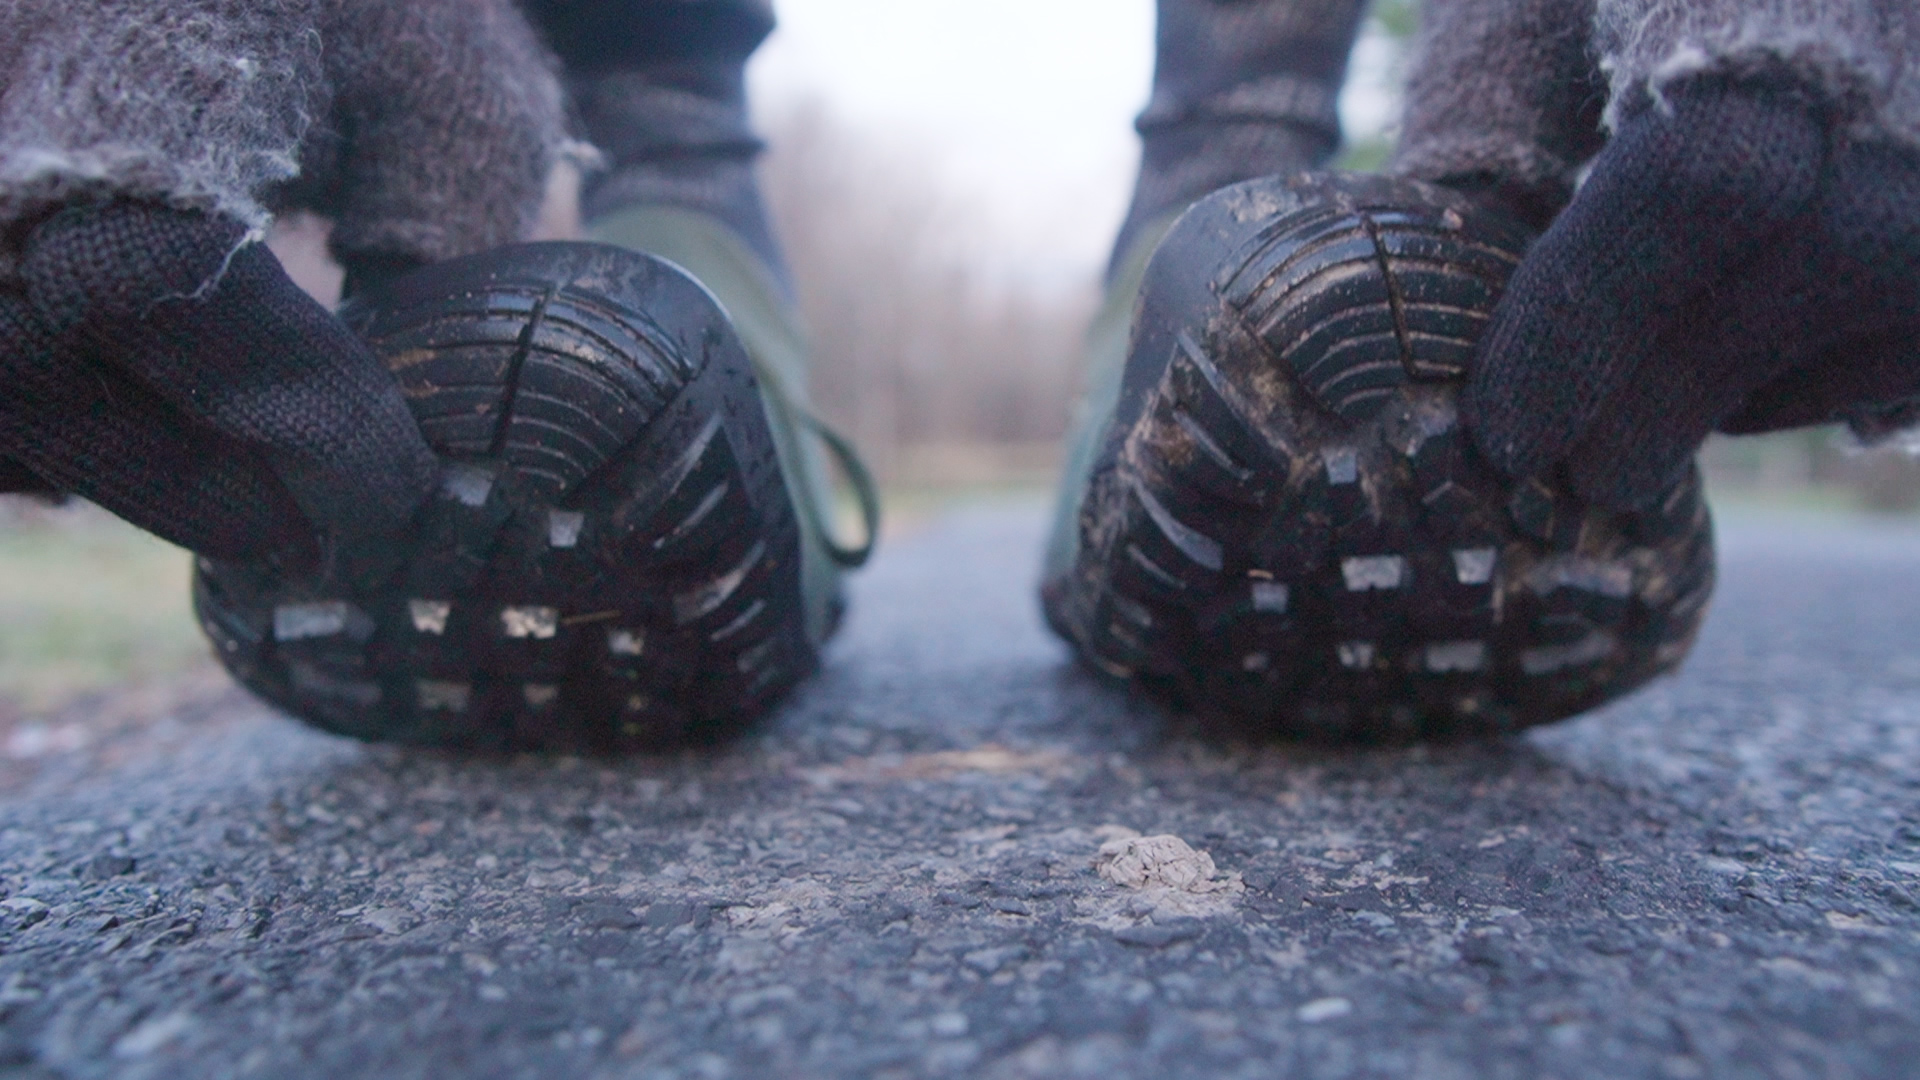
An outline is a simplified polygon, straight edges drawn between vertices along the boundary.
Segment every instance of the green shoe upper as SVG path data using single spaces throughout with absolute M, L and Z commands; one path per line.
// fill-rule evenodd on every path
M 1074 561 L 1079 544 L 1078 511 L 1086 492 L 1089 475 L 1118 403 L 1137 301 L 1152 254 L 1184 210 L 1184 206 L 1138 228 L 1115 267 L 1101 306 L 1089 327 L 1085 342 L 1087 390 L 1075 406 L 1067 439 L 1064 464 L 1043 565 L 1043 580 L 1052 580 L 1066 573 Z
M 808 349 L 795 311 L 758 255 L 716 217 L 669 205 L 627 206 L 595 219 L 586 226 L 589 239 L 642 251 L 681 266 L 706 287 L 727 311 L 751 358 L 788 491 L 801 526 L 803 592 L 809 632 L 817 646 L 832 633 L 842 607 L 840 579 L 844 571 L 862 565 L 871 553 L 878 530 L 878 501 L 874 482 L 849 443 L 826 427 L 809 409 L 807 399 Z M 857 545 L 843 545 L 834 536 L 835 501 L 821 447 L 837 459 L 859 503 L 865 536 Z

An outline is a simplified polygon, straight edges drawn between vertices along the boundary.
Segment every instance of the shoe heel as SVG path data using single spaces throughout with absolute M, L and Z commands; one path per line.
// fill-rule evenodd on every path
M 1175 225 L 1148 264 L 1119 406 L 1081 504 L 1078 561 L 1043 591 L 1050 619 L 1097 669 L 1139 684 L 1224 726 L 1339 740 L 1458 736 L 1509 731 L 1571 715 L 1622 694 L 1679 663 L 1696 633 L 1713 580 L 1711 528 L 1693 475 L 1659 512 L 1635 517 L 1591 509 L 1537 481 L 1508 482 L 1479 459 L 1454 407 L 1478 336 L 1529 239 L 1523 231 L 1452 193 L 1407 180 L 1307 173 L 1240 184 L 1203 200 Z
M 429 442 L 445 461 L 442 484 L 417 515 L 414 528 L 367 562 L 397 568 L 370 582 L 334 572 L 299 579 L 261 568 L 201 563 L 195 593 L 203 624 L 235 677 L 265 698 L 326 729 L 364 739 L 471 748 L 608 752 L 720 738 L 739 731 L 818 665 L 800 603 L 799 534 L 749 360 L 720 306 L 698 283 L 670 264 L 636 252 L 595 244 L 527 244 L 425 268 L 342 312 L 392 369 Z

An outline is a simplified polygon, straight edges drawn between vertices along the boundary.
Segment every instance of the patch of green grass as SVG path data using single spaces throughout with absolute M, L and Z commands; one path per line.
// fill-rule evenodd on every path
M 1380 171 L 1384 168 L 1394 149 L 1393 141 L 1384 137 L 1374 137 L 1347 144 L 1332 163 L 1333 168 L 1346 171 L 1371 173 Z
M 1734 484 L 1716 484 L 1710 480 L 1707 486 L 1708 502 L 1715 514 L 1724 518 L 1793 516 L 1842 520 L 1920 521 L 1920 513 L 1902 510 L 1880 510 L 1865 505 L 1858 490 L 1843 485 L 1809 485 L 1774 489 Z
M 0 697 L 30 712 L 50 711 L 79 694 L 175 674 L 204 661 L 209 653 L 192 615 L 189 595 L 190 555 L 90 507 L 0 517 Z

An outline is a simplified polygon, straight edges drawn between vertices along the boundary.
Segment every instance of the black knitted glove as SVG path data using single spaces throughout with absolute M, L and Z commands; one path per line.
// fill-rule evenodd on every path
M 1907 150 L 1846 143 L 1815 96 L 1790 83 L 1700 79 L 1678 85 L 1621 123 L 1575 198 L 1530 251 L 1490 322 L 1462 405 L 1483 453 L 1512 476 L 1541 475 L 1559 466 L 1577 494 L 1612 507 L 1645 508 L 1665 495 L 1711 430 L 1754 431 L 1843 419 L 1865 426 L 1920 391 L 1920 159 Z
M 20 286 L 0 290 L 0 476 L 23 488 L 34 475 L 52 487 L 78 494 L 176 543 L 216 558 L 310 560 L 328 544 L 401 529 L 432 484 L 437 465 L 387 370 L 349 330 L 290 281 L 274 256 L 231 221 L 139 203 L 118 202 L 65 210 L 38 225 L 22 247 Z

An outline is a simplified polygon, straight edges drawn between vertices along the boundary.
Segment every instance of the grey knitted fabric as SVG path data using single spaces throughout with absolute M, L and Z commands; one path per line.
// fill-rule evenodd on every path
M 1137 229 L 1221 187 L 1258 176 L 1322 165 L 1339 145 L 1341 134 L 1336 105 L 1365 0 L 1159 0 L 1153 95 L 1136 125 L 1143 139 L 1142 163 L 1128 215 L 1115 246 L 1115 261 L 1121 258 Z
M 1405 175 L 1450 182 L 1493 183 L 1564 202 L 1578 167 L 1600 147 L 1606 122 L 1623 109 L 1645 107 L 1673 80 L 1696 74 L 1789 70 L 1828 94 L 1853 137 L 1920 145 L 1920 3 L 1915 0 L 1425 0 L 1419 50 L 1410 84 L 1403 136 L 1391 168 Z
M 749 122 L 744 76 L 745 62 L 774 27 L 773 12 L 765 0 L 523 0 L 526 10 L 563 63 L 574 108 L 588 138 L 605 154 L 605 168 L 588 176 L 582 194 L 583 216 L 590 221 L 632 205 L 667 205 L 700 211 L 724 221 L 782 276 L 783 261 L 768 224 L 753 164 L 763 146 Z
M 1403 175 L 1470 188 L 1500 187 L 1511 202 L 1530 204 L 1522 215 L 1534 219 L 1551 215 L 1571 194 L 1577 170 L 1601 145 L 1600 116 L 1606 92 L 1592 58 L 1590 32 L 1595 0 L 1425 0 L 1400 141 L 1392 168 Z
M 590 219 L 632 203 L 666 203 L 713 211 L 740 198 L 755 183 L 748 167 L 764 146 L 749 125 L 743 85 L 709 88 L 687 86 L 656 68 L 569 78 L 577 108 L 590 137 L 608 158 L 608 169 L 588 179 L 582 212 Z M 740 64 L 732 65 L 738 81 Z
M 1920 145 L 1920 4 L 1912 0 L 1600 0 L 1594 38 L 1613 88 L 1614 111 L 1657 96 L 1662 85 L 1704 71 L 1735 73 L 1785 67 L 1828 94 L 1859 138 Z
M 258 230 L 277 209 L 311 208 L 336 218 L 335 251 L 434 260 L 480 249 L 523 236 L 537 214 L 548 171 L 568 149 L 563 101 L 551 59 L 509 0 L 0 0 L 0 278 L 11 273 L 24 227 L 69 201 L 129 197 L 229 215 Z

